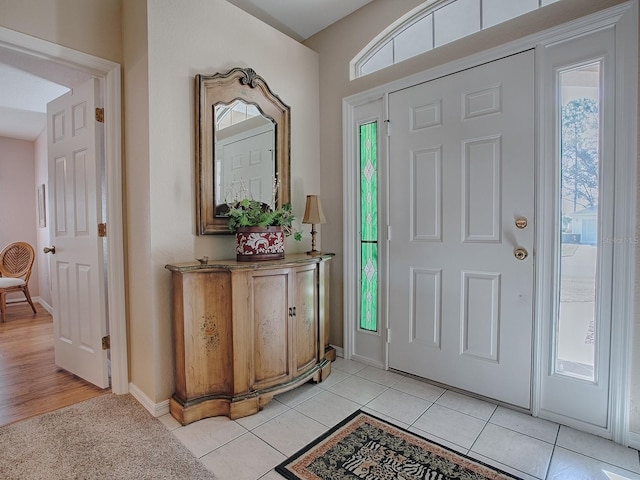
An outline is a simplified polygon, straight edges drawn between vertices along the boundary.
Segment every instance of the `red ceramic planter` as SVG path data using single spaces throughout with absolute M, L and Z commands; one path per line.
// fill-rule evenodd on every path
M 284 232 L 281 226 L 273 226 L 271 227 L 239 227 L 236 231 L 236 254 L 237 261 L 251 262 L 252 261 L 271 260 L 284 258 Z

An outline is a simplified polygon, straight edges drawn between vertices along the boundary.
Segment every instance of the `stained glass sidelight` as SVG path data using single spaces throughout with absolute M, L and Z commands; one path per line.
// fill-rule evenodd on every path
M 377 332 L 378 280 L 378 226 L 377 219 L 378 215 L 377 192 L 377 122 L 371 122 L 360 126 L 360 171 L 361 219 L 360 237 L 361 261 L 361 292 L 360 329 Z

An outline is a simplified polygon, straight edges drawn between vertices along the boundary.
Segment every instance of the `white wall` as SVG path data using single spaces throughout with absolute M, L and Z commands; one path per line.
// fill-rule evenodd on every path
M 42 39 L 119 63 L 122 57 L 121 28 L 121 5 L 123 0 L 0 0 L 0 25 Z
M 291 109 L 291 191 L 294 211 L 300 218 L 304 211 L 305 194 L 320 192 L 318 60 L 314 52 L 223 0 L 191 0 L 187 9 L 184 3 L 170 0 L 124 2 L 126 150 L 129 280 L 130 365 L 131 381 L 153 401 L 165 400 L 174 392 L 170 272 L 163 267 L 168 263 L 187 262 L 204 255 L 214 259 L 235 257 L 234 240 L 229 235 L 196 236 L 195 213 L 194 76 L 199 73 L 210 74 L 227 71 L 234 67 L 251 67 L 264 78 L 270 87 Z M 286 247 L 288 252 L 309 250 L 309 233 L 302 244 L 289 240 Z
M 46 227 L 40 227 L 36 218 L 36 243 L 34 247 L 36 251 L 36 260 L 39 266 L 37 279 L 40 298 L 50 306 L 52 306 L 51 288 L 49 270 L 49 256 L 43 253 L 43 248 L 50 245 L 49 224 L 49 202 L 47 197 L 45 200 L 46 223 Z M 47 131 L 45 128 L 34 142 L 34 181 L 36 192 L 39 185 L 48 185 L 47 139 Z M 48 196 L 47 186 L 45 188 L 45 196 Z
M 0 137 L 0 249 L 11 243 L 19 241 L 27 242 L 35 248 L 37 244 L 37 234 L 36 230 L 37 220 L 34 157 L 34 143 L 30 141 Z M 39 295 L 38 282 L 38 263 L 36 258 L 29 284 L 29 289 L 32 297 Z M 13 294 L 8 298 L 23 299 L 25 295 L 19 294 Z

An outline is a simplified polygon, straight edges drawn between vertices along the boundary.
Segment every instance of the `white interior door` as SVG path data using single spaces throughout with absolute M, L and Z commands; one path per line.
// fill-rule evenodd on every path
M 57 365 L 102 388 L 108 388 L 107 351 L 102 349 L 101 338 L 107 334 L 104 277 L 103 239 L 98 236 L 98 224 L 101 220 L 100 160 L 102 139 L 102 125 L 95 120 L 95 109 L 99 101 L 98 80 L 92 79 L 48 104 L 47 109 L 50 228 L 51 243 L 55 246 L 55 253 L 50 256 L 50 267 L 52 286 L 55 360 Z
M 390 94 L 389 99 L 390 139 L 389 191 L 391 238 L 389 245 L 389 367 L 525 408 L 530 408 L 531 386 L 534 207 L 534 53 L 528 51 Z M 527 258 L 519 259 L 514 255 L 517 248 L 528 250 Z M 519 229 L 515 221 L 526 218 L 529 224 Z
M 231 201 L 249 196 L 270 206 L 274 202 L 273 193 L 274 181 L 273 172 L 275 171 L 273 147 L 275 143 L 273 126 L 269 125 L 266 129 L 262 127 L 222 141 L 220 146 L 218 146 L 222 160 L 221 166 L 222 178 L 222 190 L 223 200 Z

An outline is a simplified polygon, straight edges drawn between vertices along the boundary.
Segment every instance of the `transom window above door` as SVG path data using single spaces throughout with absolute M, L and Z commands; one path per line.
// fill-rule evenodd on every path
M 350 80 L 362 77 L 415 56 L 524 14 L 559 0 L 428 0 L 389 26 L 367 45 L 350 63 Z

